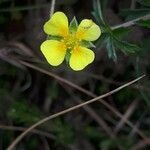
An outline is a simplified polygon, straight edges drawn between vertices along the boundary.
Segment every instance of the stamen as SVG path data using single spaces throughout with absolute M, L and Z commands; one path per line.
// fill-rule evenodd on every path
M 75 34 L 70 34 L 65 38 L 64 38 L 63 42 L 65 43 L 68 49 L 72 49 L 77 45 L 79 44 L 79 39 L 77 39 Z

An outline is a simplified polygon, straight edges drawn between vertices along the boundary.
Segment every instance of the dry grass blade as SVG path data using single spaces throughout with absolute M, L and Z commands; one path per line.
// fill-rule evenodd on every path
M 107 78 L 101 75 L 94 74 L 92 73 L 87 72 L 82 74 L 85 75 L 97 80 L 99 80 L 105 83 L 117 85 L 115 86 L 120 86 L 125 83 L 121 82 L 115 81 L 113 79 Z M 150 91 L 150 88 L 144 85 L 144 86 L 137 84 L 135 85 L 131 85 L 130 88 L 143 90 Z
M 118 133 L 123 126 L 125 122 L 124 120 L 128 120 L 128 119 L 134 111 L 137 105 L 138 101 L 136 100 L 134 100 L 129 107 L 119 122 L 114 130 L 116 134 L 117 133 Z
M 62 115 L 72 111 L 80 108 L 86 105 L 94 102 L 101 99 L 109 96 L 115 93 L 116 93 L 122 89 L 136 82 L 144 77 L 146 75 L 143 75 L 138 78 L 123 85 L 107 93 L 97 97 L 85 102 L 69 108 L 54 114 L 47 117 L 34 124 L 21 134 L 13 141 L 7 149 L 8 150 L 12 150 L 19 142 L 20 140 L 21 142 L 22 138 L 35 128 L 40 125 L 46 122 L 47 121 Z
M 126 123 L 127 124 L 132 128 L 145 140 L 148 138 L 143 134 L 145 133 L 141 133 L 143 132 L 139 130 L 136 126 L 131 123 L 133 122 L 131 122 L 125 118 L 124 117 L 121 113 L 115 110 L 114 112 L 114 108 L 109 105 L 108 106 L 108 102 L 107 104 L 104 100 L 103 103 L 108 109 L 109 107 L 109 111 L 110 110 L 116 114 L 116 116 L 117 116 L 123 119 L 124 123 L 125 121 Z
M 150 15 L 149 14 L 144 16 L 143 16 L 132 20 L 119 25 L 118 25 L 111 27 L 112 30 L 117 29 L 123 27 L 128 27 L 133 25 L 138 21 L 142 19 L 142 20 L 146 20 L 150 19 Z
M 7 130 L 20 131 L 24 131 L 28 128 L 22 127 L 14 126 L 0 125 L 0 129 L 3 130 Z M 51 134 L 40 130 L 35 129 L 31 131 L 31 133 L 41 135 L 39 136 L 44 136 L 50 139 L 55 139 L 55 136 Z
M 50 13 L 50 17 L 53 15 L 55 7 L 56 0 L 52 0 L 51 3 Z
M 26 62 L 19 60 L 18 60 L 20 63 L 28 67 L 36 70 L 49 76 L 54 78 L 59 81 L 66 84 L 83 93 L 94 98 L 98 96 L 93 93 L 73 83 L 53 73 L 38 67 L 39 66 L 36 66 L 27 62 Z M 117 110 L 105 101 L 101 99 L 100 102 L 107 108 L 115 114 L 120 118 L 123 118 L 123 115 Z M 135 128 L 135 131 L 144 139 L 146 139 L 146 136 L 136 127 L 134 127 L 134 126 L 130 121 L 125 119 L 124 122 L 126 122 L 126 124 L 128 124 L 131 128 Z
M 109 136 L 109 137 L 114 138 L 115 136 L 112 131 L 112 130 L 107 124 L 102 117 L 99 116 L 95 111 L 95 110 L 90 107 L 91 106 L 86 105 L 82 107 L 84 108 L 83 109 L 96 121 L 99 125 Z M 67 88 L 66 91 L 78 104 L 81 103 L 83 103 L 82 99 L 81 101 L 80 98 L 73 94 L 73 92 L 69 89 L 71 88 Z
M 147 140 L 143 140 L 139 142 L 134 146 L 133 147 L 132 149 L 135 150 L 142 150 L 147 146 L 145 145 L 150 145 L 150 139 L 145 139 Z
M 52 77 L 57 80 L 62 82 L 63 83 L 64 83 L 76 89 L 81 92 L 82 92 L 87 95 L 93 97 L 93 98 L 97 96 L 96 95 L 89 91 L 84 89 L 84 88 L 81 87 L 69 81 L 68 80 L 61 77 L 51 72 L 41 68 L 30 63 L 20 60 L 18 60 L 20 63 L 28 67 L 38 71 Z

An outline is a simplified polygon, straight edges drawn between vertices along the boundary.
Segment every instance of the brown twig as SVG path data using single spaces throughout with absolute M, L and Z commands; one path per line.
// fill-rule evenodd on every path
M 135 132 L 136 131 L 144 140 L 148 138 L 144 135 L 145 134 L 141 132 L 137 127 L 132 124 L 132 122 L 131 122 L 125 118 L 124 117 L 121 113 L 116 110 L 114 109 L 116 108 L 114 108 L 109 105 L 108 106 L 108 102 L 107 104 L 104 100 L 103 103 L 103 104 L 110 110 L 114 113 L 120 118 L 122 118 L 125 123 L 126 121 L 126 125 L 127 123 L 132 129 L 133 127 Z
M 19 131 L 24 131 L 28 128 L 22 127 L 14 126 L 0 125 L 0 129 L 4 130 L 8 130 Z M 36 134 L 43 136 L 44 136 L 50 139 L 55 139 L 55 136 L 49 133 L 35 129 L 30 132 Z
M 81 92 L 82 92 L 87 95 L 92 97 L 96 97 L 96 95 L 89 91 L 84 89 L 84 88 L 81 87 L 69 81 L 68 80 L 61 77 L 51 72 L 39 67 L 27 62 L 20 60 L 16 60 L 18 61 L 22 64 L 28 67 L 38 71 L 52 77 L 57 80 L 62 82 L 63 83 L 64 83 L 76 89 Z
M 142 150 L 147 146 L 145 145 L 150 145 L 150 139 L 145 139 L 147 140 L 143 140 L 139 142 L 134 146 L 133 147 L 132 149 L 135 150 Z
M 55 7 L 56 0 L 52 0 L 51 3 L 50 13 L 50 17 L 53 15 Z
M 104 76 L 91 73 L 87 72 L 86 72 L 82 74 L 88 76 L 97 80 L 99 80 L 105 83 L 112 84 L 119 86 L 125 83 L 121 82 L 115 81 L 109 78 L 104 77 Z M 131 85 L 130 88 L 138 89 L 143 90 L 150 91 L 150 88 L 148 87 L 137 84 L 135 85 Z
M 103 130 L 112 138 L 116 137 L 115 136 L 112 131 L 111 129 L 103 119 L 104 118 L 102 118 L 99 116 L 98 115 L 90 106 L 86 105 L 82 107 L 84 108 L 83 109 L 100 125 L 100 128 L 101 126 Z M 69 93 L 70 97 L 71 95 L 74 100 L 75 98 L 75 100 L 79 105 L 79 103 L 83 103 L 82 99 L 81 101 L 80 98 L 73 94 L 73 92 L 68 88 L 65 90 Z
M 137 105 L 138 101 L 136 100 L 134 100 L 131 104 L 127 110 L 124 114 L 123 117 L 122 117 L 117 125 L 114 130 L 115 133 L 118 133 L 119 131 L 123 126 L 125 122 L 124 120 L 128 120 L 128 119 L 134 111 Z
M 123 23 L 122 24 L 111 27 L 112 30 L 117 29 L 122 27 L 126 28 L 124 27 L 128 27 L 134 25 L 135 25 L 136 22 L 142 19 L 142 20 L 146 20 L 150 19 L 150 15 L 149 14 L 144 16 L 143 16 L 132 20 L 127 22 Z
M 72 87 L 85 94 L 94 98 L 98 96 L 93 93 L 85 89 L 84 89 L 81 87 L 63 78 L 53 73 L 38 67 L 32 64 L 22 61 L 18 60 L 20 63 L 26 66 L 41 72 L 56 79 L 56 80 L 61 81 L 61 82 L 66 84 Z M 123 118 L 123 116 L 119 111 L 114 108 L 109 104 L 105 101 L 101 99 L 101 101 L 100 101 L 104 106 L 110 110 L 120 118 Z M 135 130 L 143 139 L 146 139 L 145 135 L 136 127 L 136 128 L 134 126 L 129 120 L 124 120 L 126 123 L 127 124 L 131 127 L 134 128 L 135 128 Z
M 143 75 L 138 78 L 123 85 L 107 93 L 97 97 L 85 102 L 69 108 L 54 114 L 47 117 L 34 124 L 31 126 L 25 131 L 21 134 L 11 143 L 7 149 L 7 150 L 11 150 L 18 144 L 20 140 L 32 130 L 38 126 L 44 123 L 45 123 L 45 122 L 57 117 L 72 111 L 80 108 L 86 105 L 94 102 L 103 98 L 105 98 L 115 93 L 128 86 L 136 82 L 144 77 L 146 75 Z

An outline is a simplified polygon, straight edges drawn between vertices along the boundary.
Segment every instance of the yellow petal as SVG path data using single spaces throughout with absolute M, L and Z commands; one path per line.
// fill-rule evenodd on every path
M 66 52 L 66 47 L 64 43 L 54 40 L 47 40 L 43 42 L 41 46 L 41 50 L 43 54 L 50 65 L 51 64 L 53 66 L 57 66 L 61 64 L 64 60 Z
M 95 57 L 95 55 L 93 51 L 89 49 L 84 47 L 79 46 L 77 47 L 76 47 L 72 50 L 70 59 L 69 63 L 71 68 L 76 71 L 78 71 L 84 69 L 88 64 L 92 63 Z
M 57 12 L 53 14 L 50 20 L 45 23 L 44 28 L 45 33 L 50 34 L 48 35 L 60 36 L 64 37 L 68 35 L 68 30 L 69 32 L 68 25 L 68 19 L 66 15 L 62 12 Z
M 101 34 L 101 31 L 98 25 L 96 25 L 93 21 L 88 19 L 83 19 L 85 20 L 82 20 L 78 27 L 76 35 L 78 39 L 82 40 L 93 41 L 97 40 Z

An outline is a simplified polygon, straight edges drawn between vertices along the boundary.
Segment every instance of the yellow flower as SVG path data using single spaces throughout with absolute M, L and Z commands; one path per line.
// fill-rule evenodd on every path
M 65 57 L 69 57 L 69 64 L 72 69 L 76 71 L 84 69 L 88 64 L 92 63 L 95 57 L 95 55 L 93 51 L 89 49 L 85 43 L 89 41 L 94 41 L 100 37 L 101 31 L 98 25 L 95 24 L 92 20 L 86 19 L 82 20 L 80 24 L 76 27 L 70 24 L 70 26 L 69 27 L 68 19 L 64 13 L 60 12 L 55 12 L 57 13 L 54 13 L 50 20 L 46 22 L 44 26 L 44 30 L 46 34 L 50 35 L 50 39 L 45 41 L 41 44 L 41 50 L 43 54 L 48 62 L 50 64 L 53 66 L 57 66 L 61 64 L 64 61 Z

